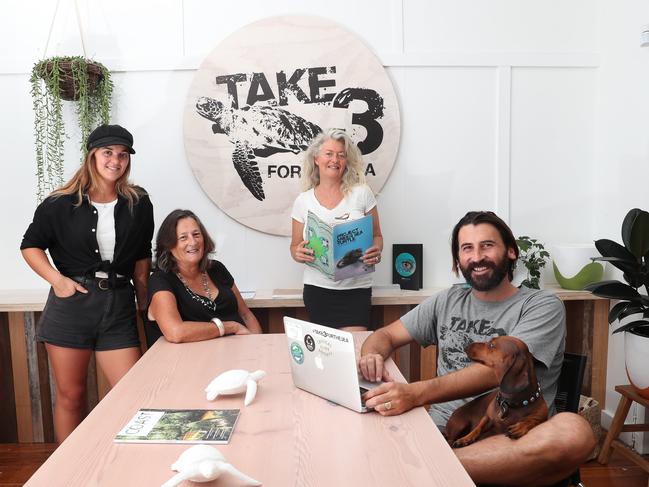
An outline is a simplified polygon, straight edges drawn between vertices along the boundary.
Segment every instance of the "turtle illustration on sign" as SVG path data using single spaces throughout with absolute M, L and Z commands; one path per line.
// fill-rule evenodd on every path
M 244 185 L 257 200 L 263 201 L 265 197 L 261 175 L 256 158 L 264 158 L 279 152 L 290 152 L 297 154 L 305 150 L 312 139 L 321 132 L 321 128 L 299 116 L 278 107 L 267 105 L 249 105 L 238 109 L 227 107 L 220 101 L 207 97 L 199 97 L 196 104 L 198 114 L 213 122 L 212 128 L 213 134 L 225 134 L 234 146 L 232 157 L 233 164 Z

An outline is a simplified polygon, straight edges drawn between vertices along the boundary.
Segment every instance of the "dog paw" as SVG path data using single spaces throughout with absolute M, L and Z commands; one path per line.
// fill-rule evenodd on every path
M 509 426 L 507 431 L 506 436 L 513 439 L 517 439 L 523 436 L 528 432 L 529 428 L 519 423 Z
M 461 448 L 469 445 L 474 442 L 473 441 L 465 439 L 458 439 L 451 444 L 452 448 Z

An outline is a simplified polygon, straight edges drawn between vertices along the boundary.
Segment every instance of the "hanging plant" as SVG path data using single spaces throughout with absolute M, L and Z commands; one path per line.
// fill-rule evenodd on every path
M 100 63 L 78 56 L 70 57 L 54 57 L 42 60 L 34 65 L 30 79 L 35 118 L 34 125 L 37 178 L 37 197 L 39 201 L 63 182 L 64 144 L 67 136 L 63 116 L 63 100 L 74 102 L 81 136 L 81 161 L 85 158 L 85 142 L 90 132 L 99 123 L 109 123 L 113 85 L 108 69 Z

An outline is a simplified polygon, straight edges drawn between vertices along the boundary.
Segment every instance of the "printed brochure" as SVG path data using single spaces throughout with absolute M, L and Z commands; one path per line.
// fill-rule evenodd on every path
M 336 281 L 374 272 L 374 265 L 364 264 L 361 259 L 362 255 L 373 243 L 373 228 L 371 215 L 367 215 L 359 219 L 339 223 L 332 226 L 323 221 L 316 215 L 309 210 L 307 220 L 307 229 L 306 233 L 308 242 L 306 246 L 314 251 L 315 262 L 306 262 L 310 266 L 316 268 L 329 278 Z
M 115 437 L 114 442 L 161 443 L 199 443 L 228 444 L 239 416 L 240 409 L 205 410 L 199 409 L 140 409 L 135 415 Z

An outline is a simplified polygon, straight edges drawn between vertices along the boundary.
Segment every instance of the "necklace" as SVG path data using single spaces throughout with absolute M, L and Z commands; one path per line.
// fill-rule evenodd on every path
M 207 273 L 202 271 L 201 277 L 203 289 L 207 296 L 210 301 L 212 300 L 212 295 L 211 291 L 209 287 Z M 185 280 L 179 272 L 175 273 L 187 290 L 191 291 L 191 289 Z

